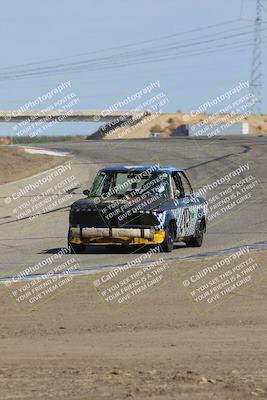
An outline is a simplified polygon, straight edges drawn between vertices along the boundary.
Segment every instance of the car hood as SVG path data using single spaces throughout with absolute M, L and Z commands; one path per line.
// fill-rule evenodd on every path
M 157 209 L 157 210 L 161 209 L 163 210 L 170 207 L 173 201 L 162 198 L 157 198 L 149 197 L 145 199 L 134 198 L 128 199 L 119 199 L 115 198 L 106 200 L 104 200 L 98 197 L 91 198 L 80 199 L 74 202 L 71 207 L 73 209 L 79 209 L 84 211 L 87 210 L 101 210 L 105 208 L 110 208 L 112 211 L 116 208 L 124 207 L 125 209 L 129 209 L 133 208 L 139 210 L 145 211 Z

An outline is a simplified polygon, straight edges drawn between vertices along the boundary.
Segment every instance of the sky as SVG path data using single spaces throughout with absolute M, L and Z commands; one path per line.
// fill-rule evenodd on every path
M 58 86 L 63 82 L 70 82 L 71 87 L 53 98 L 36 105 L 33 109 L 47 108 L 57 100 L 72 92 L 77 100 L 72 109 L 105 109 L 141 90 L 152 82 L 160 82 L 160 90 L 152 90 L 151 95 L 162 91 L 168 100 L 162 111 L 171 111 L 182 110 L 188 112 L 194 110 L 207 101 L 226 92 L 240 83 L 249 80 L 252 60 L 253 29 L 256 5 L 254 0 L 186 0 L 108 0 L 94 1 L 90 0 L 62 1 L 11 0 L 1 3 L 0 26 L 0 38 L 2 50 L 0 61 L 0 110 L 16 110 L 35 100 Z M 46 131 L 55 134 L 71 133 L 84 134 L 95 131 L 95 124 L 75 123 L 65 123 L 54 126 Z M 266 72 L 267 56 L 266 39 L 263 43 L 263 96 L 264 100 L 263 111 L 267 113 L 267 81 Z M 10 124 L 0 124 L 0 134 L 5 135 L 10 129 Z M 132 102 L 128 108 L 136 107 L 138 102 Z M 267 38 L 267 33 L 262 31 L 263 38 Z M 267 21 L 267 13 L 264 11 L 264 20 Z

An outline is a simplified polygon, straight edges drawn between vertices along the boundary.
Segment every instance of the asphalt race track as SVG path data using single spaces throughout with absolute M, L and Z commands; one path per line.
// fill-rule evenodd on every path
M 162 140 L 158 139 L 142 140 L 95 141 L 52 143 L 41 147 L 63 149 L 71 152 L 73 157 L 67 170 L 61 175 L 33 189 L 24 189 L 30 184 L 34 185 L 38 180 L 50 174 L 49 172 L 17 182 L 1 186 L 0 231 L 0 278 L 4 279 L 18 273 L 43 261 L 42 268 L 37 269 L 38 273 L 50 271 L 49 259 L 61 249 L 66 247 L 69 205 L 77 199 L 83 197 L 82 191 L 89 187 L 96 172 L 101 166 L 124 164 L 128 165 L 147 164 L 175 165 L 185 169 L 195 190 L 210 185 L 206 195 L 212 201 L 214 218 L 209 222 L 208 230 L 201 248 L 187 248 L 182 244 L 177 244 L 171 254 L 155 254 L 152 259 L 161 257 L 172 258 L 188 257 L 196 255 L 205 255 L 246 245 L 267 242 L 267 209 L 266 205 L 267 173 L 266 157 L 267 149 L 267 137 L 245 136 L 232 138 L 217 138 L 213 140 L 185 138 Z M 87 254 L 75 255 L 80 270 L 93 270 L 124 263 L 136 257 L 129 249 L 124 250 L 119 247 L 88 247 Z M 45 198 L 54 203 L 53 209 L 44 212 L 36 205 Z M 69 190 L 67 199 L 60 182 L 69 181 L 75 182 L 74 189 Z M 234 197 L 227 203 L 218 204 L 230 194 L 239 200 L 234 204 Z M 247 169 L 233 178 L 233 171 L 237 171 L 240 166 Z M 66 253 L 60 262 L 74 256 Z M 224 178 L 230 174 L 231 179 L 228 183 Z M 54 199 L 47 199 L 52 195 Z M 238 194 L 232 194 L 238 190 Z

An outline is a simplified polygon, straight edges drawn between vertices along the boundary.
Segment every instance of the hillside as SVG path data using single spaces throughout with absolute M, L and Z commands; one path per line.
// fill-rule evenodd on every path
M 133 139 L 150 137 L 154 133 L 161 137 L 171 137 L 176 128 L 183 124 L 189 124 L 205 122 L 204 121 L 218 123 L 226 120 L 230 122 L 249 122 L 249 132 L 252 134 L 267 134 L 267 115 L 253 115 L 248 117 L 239 115 L 234 116 L 223 114 L 218 115 L 200 114 L 196 117 L 192 117 L 185 113 L 178 112 L 176 113 L 164 113 L 160 115 L 154 114 L 148 115 L 136 124 L 132 126 L 125 126 L 116 128 L 102 136 L 104 140 L 119 139 Z M 101 137 L 95 133 L 95 138 L 99 138 Z

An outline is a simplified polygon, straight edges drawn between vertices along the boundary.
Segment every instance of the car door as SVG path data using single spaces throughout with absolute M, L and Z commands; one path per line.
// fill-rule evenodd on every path
M 177 189 L 177 195 L 173 197 L 175 197 L 176 210 L 177 236 L 181 237 L 185 237 L 190 236 L 194 234 L 197 219 L 198 211 L 198 205 L 196 204 L 196 200 L 194 196 L 192 187 L 189 181 L 184 173 L 173 172 L 172 177 L 174 181 Z

